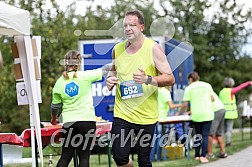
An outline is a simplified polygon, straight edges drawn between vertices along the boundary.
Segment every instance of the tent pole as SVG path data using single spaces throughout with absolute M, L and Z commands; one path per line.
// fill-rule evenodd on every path
M 3 152 L 2 147 L 2 143 L 0 143 L 0 167 L 3 167 L 3 155 L 2 150 Z
M 32 167 L 36 167 L 36 158 L 35 160 L 36 156 L 36 151 L 35 146 L 36 148 L 35 141 L 35 136 L 34 132 L 35 130 L 33 122 L 32 110 L 30 108 L 30 121 L 31 135 L 31 145 L 32 159 Z
M 30 36 L 15 36 L 20 58 L 21 58 L 21 66 L 23 74 L 24 81 L 28 96 L 29 107 L 30 113 L 30 118 L 31 136 L 32 156 L 33 163 L 32 167 L 36 167 L 36 159 L 35 146 L 36 148 L 35 141 L 35 136 L 34 132 L 36 129 L 36 134 L 38 150 L 40 155 L 41 165 L 42 167 L 44 166 L 43 161 L 42 141 L 41 136 L 40 121 L 39 110 L 37 92 L 36 82 L 35 75 L 34 59 L 32 49 L 31 39 Z

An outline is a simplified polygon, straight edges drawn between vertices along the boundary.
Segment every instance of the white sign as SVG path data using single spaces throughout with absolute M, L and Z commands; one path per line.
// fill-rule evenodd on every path
M 109 95 L 115 96 L 116 92 L 115 86 L 113 90 L 114 91 L 109 91 L 106 86 L 107 85 L 105 85 L 100 82 L 96 82 L 98 83 L 93 83 L 92 86 L 92 95 L 95 97 L 99 96 L 97 97 L 106 96 L 111 96 Z
M 27 92 L 25 85 L 25 83 L 23 82 L 18 82 L 17 84 L 16 82 L 17 98 L 18 105 L 28 105 L 29 103 L 28 99 Z M 42 103 L 41 92 L 40 82 L 38 79 L 36 82 L 37 93 L 38 103 Z

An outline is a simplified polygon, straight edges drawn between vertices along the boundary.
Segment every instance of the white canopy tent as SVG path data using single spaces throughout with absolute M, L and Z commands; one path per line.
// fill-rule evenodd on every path
M 30 114 L 31 137 L 32 153 L 32 166 L 34 167 L 36 166 L 35 137 L 34 133 L 35 131 L 39 153 L 42 166 L 43 167 L 43 161 L 42 142 L 41 138 L 40 119 L 37 94 L 38 92 L 36 87 L 35 70 L 33 56 L 32 46 L 30 34 L 30 24 L 29 11 L 23 10 L 7 4 L 3 2 L 0 2 L 0 35 L 14 36 L 18 48 L 24 48 L 19 50 L 19 54 L 21 61 L 21 67 L 23 75 L 23 79 L 25 84 L 26 89 L 28 98 Z
M 0 30 L 1 34 L 6 35 L 12 36 L 17 35 L 30 35 L 30 30 L 29 15 L 29 11 L 28 11 L 14 7 L 3 2 L 0 2 Z

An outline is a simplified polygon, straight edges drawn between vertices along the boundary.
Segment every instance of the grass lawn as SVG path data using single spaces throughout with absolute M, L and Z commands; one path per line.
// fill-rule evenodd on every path
M 234 133 L 232 139 L 232 146 L 226 148 L 226 152 L 230 155 L 243 149 L 251 145 L 252 145 L 252 140 L 250 140 L 250 138 L 249 133 L 244 133 L 244 139 L 242 142 L 241 138 L 241 134 L 239 131 L 238 133 Z M 199 163 L 200 162 L 194 160 L 194 150 L 191 150 L 190 153 L 190 160 L 189 160 L 185 157 L 179 160 L 165 161 L 153 162 L 153 167 L 168 167 L 166 166 L 174 167 L 185 166 L 189 167 L 198 165 Z M 48 166 L 49 156 L 46 156 L 51 153 L 56 156 L 53 156 L 53 166 L 56 166 L 57 162 L 59 158 L 59 154 L 61 149 L 59 148 L 47 147 L 43 150 L 44 156 L 44 167 Z M 107 154 L 102 154 L 101 156 L 100 165 L 99 163 L 97 154 L 92 154 L 90 160 L 90 167 L 108 167 L 108 158 Z M 10 165 L 5 165 L 5 167 L 31 167 L 31 164 L 8 164 Z M 31 149 L 29 148 L 24 148 L 23 151 L 23 157 L 31 157 Z M 134 166 L 137 166 L 137 155 L 134 155 Z M 219 153 L 219 148 L 214 147 L 214 153 L 217 154 Z M 114 167 L 116 166 L 112 158 L 112 165 L 110 166 Z M 72 160 L 69 166 L 70 167 L 74 167 L 73 162 Z M 214 161 L 219 159 L 217 158 L 213 158 L 215 159 L 210 159 L 210 161 Z

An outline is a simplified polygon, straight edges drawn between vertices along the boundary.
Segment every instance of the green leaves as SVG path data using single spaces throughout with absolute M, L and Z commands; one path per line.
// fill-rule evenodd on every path
M 223 80 L 225 76 L 230 76 L 234 78 L 238 84 L 251 79 L 252 63 L 251 57 L 241 52 L 241 49 L 246 42 L 247 38 L 251 31 L 245 28 L 245 23 L 251 16 L 251 11 L 245 12 L 242 7 L 227 0 L 220 3 L 220 8 L 217 12 L 213 13 L 211 19 L 205 15 L 208 9 L 213 6 L 210 1 L 194 0 L 187 1 L 175 0 L 168 1 L 161 0 L 158 8 L 152 7 L 157 5 L 155 1 L 131 0 L 124 1 L 118 0 L 111 4 L 111 7 L 105 8 L 98 4 L 93 3 L 93 0 L 87 1 L 87 6 L 81 6 L 75 1 L 64 9 L 54 0 L 49 1 L 43 0 L 21 0 L 17 1 L 13 0 L 6 0 L 6 2 L 30 11 L 31 17 L 31 29 L 33 35 L 37 35 L 42 37 L 42 57 L 41 61 L 42 83 L 42 104 L 40 104 L 40 110 L 41 120 L 45 121 L 49 121 L 50 117 L 50 108 L 52 88 L 57 79 L 62 73 L 64 68 L 59 63 L 68 50 L 77 50 L 78 39 L 82 39 L 113 38 L 109 36 L 100 37 L 84 36 L 84 30 L 109 30 L 119 19 L 123 18 L 126 12 L 133 9 L 139 9 L 144 13 L 145 21 L 145 35 L 150 36 L 150 26 L 154 19 L 166 16 L 173 21 L 175 28 L 175 38 L 182 41 L 187 41 L 191 43 L 194 49 L 195 70 L 199 72 L 202 80 L 210 82 L 217 93 L 222 87 Z M 13 71 L 13 58 L 12 60 L 10 45 L 14 38 L 2 37 L 0 40 L 0 48 L 2 52 L 4 63 L 0 78 L 0 90 L 1 94 L 0 103 L 0 121 L 7 126 L 1 130 L 7 132 L 19 132 L 23 129 L 29 127 L 29 110 L 27 106 L 23 107 L 17 106 L 16 97 L 15 81 Z M 76 8 L 83 8 L 83 15 L 75 15 Z M 74 30 L 80 30 L 79 37 L 74 34 Z M 46 1 L 52 8 L 45 7 Z

